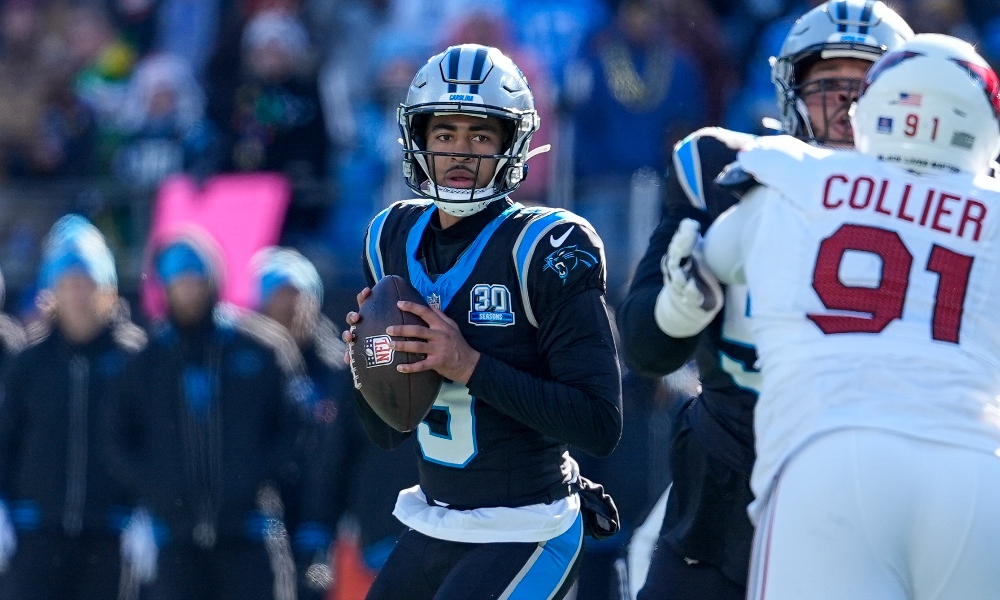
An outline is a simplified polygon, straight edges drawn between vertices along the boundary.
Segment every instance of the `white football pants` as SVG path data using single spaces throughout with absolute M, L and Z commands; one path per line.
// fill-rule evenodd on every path
M 780 475 L 762 511 L 755 537 L 748 594 L 749 600 L 1000 600 L 1000 457 L 978 451 L 931 442 L 878 430 L 854 429 L 830 433 L 813 441 L 790 460 Z

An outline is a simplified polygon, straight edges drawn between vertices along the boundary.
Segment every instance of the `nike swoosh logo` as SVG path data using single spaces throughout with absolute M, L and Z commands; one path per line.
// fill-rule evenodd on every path
M 550 242 L 553 248 L 557 248 L 561 246 L 566 240 L 575 227 L 575 225 L 573 225 L 562 235 L 558 238 L 556 238 L 552 235 L 550 235 Z

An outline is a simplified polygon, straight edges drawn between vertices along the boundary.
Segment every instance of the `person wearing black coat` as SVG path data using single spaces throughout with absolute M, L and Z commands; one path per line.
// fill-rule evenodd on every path
M 72 214 L 58 221 L 46 240 L 40 274 L 40 303 L 46 318 L 43 326 L 33 333 L 31 344 L 11 361 L 4 376 L 5 395 L 0 407 L 0 492 L 4 501 L 0 517 L 0 566 L 8 567 L 0 582 L 0 599 L 98 600 L 118 598 L 120 581 L 119 534 L 130 512 L 124 490 L 112 480 L 101 448 L 111 396 L 120 383 L 125 364 L 145 343 L 145 334 L 124 317 L 119 304 L 114 260 L 99 231 L 83 218 Z
M 294 566 L 281 520 L 282 504 L 276 487 L 287 471 L 294 471 L 294 448 L 303 413 L 301 357 L 290 338 L 273 322 L 260 318 L 238 318 L 217 301 L 222 260 L 206 235 L 183 235 L 163 246 L 155 258 L 156 275 L 166 288 L 169 316 L 155 328 L 147 348 L 130 363 L 116 410 L 113 441 L 118 476 L 148 513 L 147 539 L 151 535 L 156 545 L 130 555 L 141 565 L 149 561 L 149 550 L 156 554 L 154 569 L 143 569 L 151 600 L 238 598 L 248 600 L 294 597 Z
M 313 391 L 308 404 L 308 418 L 298 449 L 302 470 L 294 480 L 285 482 L 286 518 L 298 569 L 299 600 L 320 600 L 334 577 L 330 562 L 331 545 L 336 536 L 338 523 L 346 508 L 354 450 L 351 445 L 345 409 L 353 402 L 354 387 L 350 371 L 343 359 L 346 346 L 332 322 L 319 312 L 324 295 L 320 276 L 311 262 L 294 249 L 273 247 L 260 251 L 254 259 L 258 307 L 261 313 L 286 329 L 299 347 Z

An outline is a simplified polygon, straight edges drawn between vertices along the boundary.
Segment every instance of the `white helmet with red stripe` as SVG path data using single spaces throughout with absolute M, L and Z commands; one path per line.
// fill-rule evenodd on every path
M 1000 151 L 1000 83 L 995 72 L 970 44 L 954 37 L 937 34 L 920 34 L 895 51 L 886 54 L 870 69 L 862 86 L 861 95 L 850 113 L 857 150 L 918 172 L 953 172 L 986 173 L 990 162 Z

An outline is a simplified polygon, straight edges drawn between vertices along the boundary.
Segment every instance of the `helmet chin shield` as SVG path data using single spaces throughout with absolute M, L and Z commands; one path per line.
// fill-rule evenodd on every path
M 500 192 L 495 182 L 496 174 L 502 170 L 499 165 L 508 160 L 507 155 L 483 155 L 456 153 L 419 151 L 413 153 L 414 159 L 429 176 L 421 185 L 420 194 L 433 199 L 436 206 L 447 214 L 457 217 L 471 216 L 483 210 L 490 202 L 507 196 L 510 192 Z M 456 170 L 466 171 L 473 182 L 468 188 L 450 187 L 435 183 L 441 175 Z M 497 161 L 498 167 L 494 169 L 490 181 L 483 187 L 477 187 L 482 172 L 484 161 Z M 444 173 L 438 174 L 434 157 L 453 157 L 457 161 Z
M 535 153 L 529 151 L 530 140 L 540 124 L 527 81 L 511 60 L 495 48 L 471 44 L 451 47 L 430 59 L 417 73 L 409 89 L 406 100 L 396 112 L 403 148 L 403 173 L 408 186 L 419 196 L 433 200 L 440 209 L 455 216 L 468 216 L 480 211 L 491 201 L 505 197 L 520 185 L 527 173 L 526 161 Z M 485 155 L 427 151 L 424 129 L 430 117 L 450 114 L 500 119 L 506 136 L 498 154 Z M 448 169 L 465 168 L 472 175 L 473 183 L 468 189 L 443 186 L 443 173 L 436 173 L 436 157 L 453 157 L 458 160 Z M 477 187 L 481 172 L 488 165 L 493 170 L 486 186 Z

